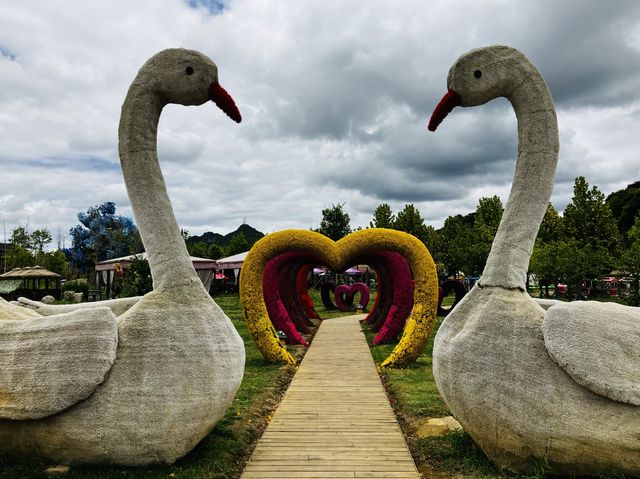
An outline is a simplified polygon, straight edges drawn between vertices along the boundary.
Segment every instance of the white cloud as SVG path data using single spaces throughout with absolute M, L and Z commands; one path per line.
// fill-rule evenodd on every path
M 159 156 L 179 223 L 196 235 L 208 230 L 225 233 L 236 228 L 243 220 L 263 231 L 318 226 L 322 207 L 345 202 L 354 227 L 367 225 L 377 204 L 387 202 L 397 211 L 407 202 L 415 203 L 429 223 L 439 227 L 447 215 L 473 211 L 480 196 L 500 195 L 506 201 L 515 164 L 516 122 L 508 103 L 499 101 L 477 109 L 456 111 L 437 134 L 425 133 L 429 114 L 446 89 L 446 72 L 459 55 L 470 48 L 495 43 L 510 44 L 524 51 L 544 75 L 557 102 L 562 145 L 553 203 L 561 209 L 570 200 L 574 176 L 583 175 L 607 194 L 640 178 L 640 160 L 635 153 L 640 120 L 639 48 L 640 12 L 636 1 L 617 2 L 615 10 L 600 2 L 565 1 L 406 1 L 398 4 L 374 0 L 366 2 L 245 0 L 231 1 L 219 13 L 219 2 L 168 1 L 93 1 L 64 6 L 51 2 L 29 0 L 0 4 L 0 210 L 9 228 L 30 221 L 30 227 L 66 231 L 77 222 L 76 213 L 105 201 L 116 201 L 119 214 L 131 215 L 117 160 L 117 131 L 120 108 L 129 83 L 145 60 L 160 49 L 178 46 L 198 49 L 211 56 L 219 66 L 221 82 L 236 100 L 245 120 L 237 126 L 210 104 L 197 108 L 167 107 L 160 122 Z

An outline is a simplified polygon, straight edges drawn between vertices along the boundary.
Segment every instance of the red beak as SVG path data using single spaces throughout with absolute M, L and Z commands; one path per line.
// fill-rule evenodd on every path
M 213 82 L 210 86 L 208 91 L 209 97 L 224 113 L 237 123 L 240 123 L 242 119 L 241 115 L 233 99 L 223 87 L 217 82 Z
M 455 107 L 461 105 L 461 99 L 458 93 L 451 89 L 450 88 L 440 101 L 432 113 L 428 126 L 428 131 L 435 131 L 439 125 L 444 119 L 453 109 Z

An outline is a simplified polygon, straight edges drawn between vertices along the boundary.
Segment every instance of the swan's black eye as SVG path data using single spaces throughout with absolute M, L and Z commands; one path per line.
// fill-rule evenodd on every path
M 188 75 L 192 75 L 194 73 L 194 69 L 190 66 L 186 67 L 185 73 Z
M 479 70 L 475 70 L 473 73 L 475 78 L 477 79 L 481 78 L 482 74 L 483 73 Z

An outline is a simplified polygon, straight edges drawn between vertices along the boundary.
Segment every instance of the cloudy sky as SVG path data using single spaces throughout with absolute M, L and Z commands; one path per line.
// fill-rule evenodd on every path
M 506 100 L 496 100 L 480 108 L 455 110 L 436 133 L 425 132 L 430 113 L 445 91 L 447 70 L 459 55 L 474 47 L 502 43 L 521 49 L 545 76 L 556 103 L 560 125 L 561 153 L 552 203 L 561 211 L 570 200 L 574 178 L 580 174 L 607 194 L 640 178 L 640 1 L 553 0 L 529 1 L 496 0 L 418 0 L 358 2 L 319 0 L 165 0 L 56 2 L 25 0 L 0 3 L 0 210 L 7 232 L 28 222 L 30 230 L 45 227 L 62 240 L 77 221 L 77 213 L 105 201 L 115 201 L 118 214 L 132 216 L 117 157 L 117 128 L 121 104 L 131 80 L 147 58 L 163 48 L 182 47 L 200 50 L 218 63 L 221 84 L 233 95 L 245 119 L 237 126 L 211 104 L 195 108 L 165 107 L 159 126 L 159 155 L 178 222 L 194 235 L 209 231 L 228 233 L 245 221 L 263 232 L 319 226 L 322 208 L 343 202 L 354 226 L 367 226 L 377 205 L 387 201 L 395 211 L 414 202 L 429 224 L 439 228 L 448 215 L 473 211 L 480 197 L 498 195 L 506 202 L 514 167 L 517 142 L 514 113 Z

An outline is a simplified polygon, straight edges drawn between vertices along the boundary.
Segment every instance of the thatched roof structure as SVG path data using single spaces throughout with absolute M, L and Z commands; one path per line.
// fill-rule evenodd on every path
M 5 273 L 0 275 L 0 280 L 7 279 L 60 279 L 62 276 L 37 265 L 32 267 L 19 268 L 15 268 Z

